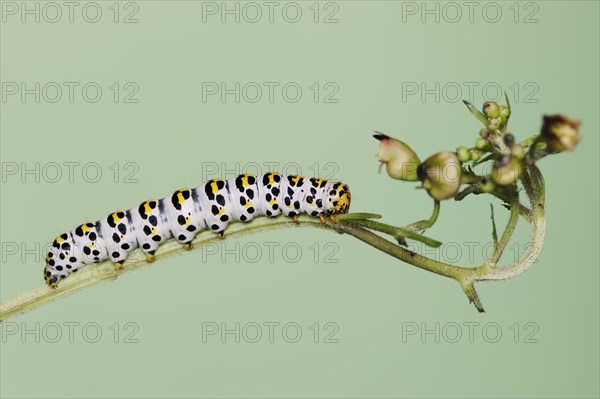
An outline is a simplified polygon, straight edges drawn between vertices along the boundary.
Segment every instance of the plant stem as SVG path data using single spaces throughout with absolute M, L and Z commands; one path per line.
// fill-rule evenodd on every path
M 520 145 L 524 148 L 528 147 L 534 143 L 538 137 L 538 135 L 534 135 L 532 136 L 531 136 L 521 142 Z
M 285 227 L 313 227 L 348 234 L 400 260 L 427 271 L 456 280 L 470 300 L 480 312 L 485 311 L 474 286 L 479 281 L 507 279 L 521 274 L 533 264 L 539 255 L 545 235 L 544 202 L 544 182 L 541 174 L 535 165 L 530 165 L 522 174 L 521 181 L 531 201 L 531 242 L 522 258 L 508 267 L 494 267 L 513 232 L 519 214 L 524 212 L 515 196 L 511 202 L 511 217 L 491 260 L 476 268 L 452 265 L 429 258 L 402 247 L 366 229 L 365 227 L 391 234 L 407 233 L 406 229 L 397 228 L 367 219 L 379 216 L 375 214 L 350 214 L 339 217 L 336 223 L 321 223 L 319 219 L 304 215 L 300 216 L 299 223 L 294 223 L 291 218 L 281 217 L 273 218 L 259 217 L 249 223 L 232 223 L 228 228 L 226 237 L 233 237 Z M 0 321 L 46 304 L 104 281 L 115 279 L 124 273 L 141 268 L 148 265 L 141 251 L 137 250 L 131 253 L 123 270 L 117 271 L 110 262 L 106 261 L 95 265 L 90 265 L 61 281 L 59 287 L 54 290 L 45 285 L 0 302 Z M 171 240 L 157 249 L 156 258 L 160 259 L 187 251 L 177 241 Z M 197 235 L 193 242 L 194 247 L 223 241 L 209 231 L 203 231 Z M 432 216 L 425 225 L 434 223 L 439 212 L 439 203 L 435 203 Z
M 519 215 L 519 202 L 518 195 L 516 192 L 510 204 L 511 208 L 511 211 L 508 223 L 506 228 L 501 238 L 498 243 L 495 247 L 493 252 L 491 256 L 489 257 L 487 262 L 490 266 L 495 267 L 503 252 L 510 239 L 513 234 L 517 224 Z
M 366 220 L 349 220 L 348 223 L 358 225 L 390 235 L 399 241 L 403 241 L 404 238 L 412 239 L 423 243 L 428 246 L 436 248 L 440 246 L 442 243 L 433 239 L 423 236 L 405 228 L 388 225 L 383 223 L 370 220 Z
M 531 239 L 526 251 L 520 259 L 509 266 L 500 268 L 492 268 L 485 264 L 475 270 L 477 271 L 470 277 L 473 281 L 502 280 L 514 277 L 522 273 L 535 263 L 538 257 L 542 247 L 545 235 L 544 190 L 545 190 L 543 178 L 539 170 L 535 165 L 530 165 L 527 170 L 524 170 L 521 180 L 527 192 L 531 194 L 532 201 L 531 206 L 532 206 Z
M 427 229 L 433 226 L 437 220 L 439 215 L 440 209 L 440 200 L 434 200 L 434 208 L 432 214 L 428 220 L 422 220 L 411 224 L 404 227 L 404 229 L 412 231 L 422 231 Z

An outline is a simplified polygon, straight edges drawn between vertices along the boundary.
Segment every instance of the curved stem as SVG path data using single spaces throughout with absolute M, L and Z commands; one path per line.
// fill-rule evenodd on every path
M 483 266 L 477 269 L 477 273 L 473 274 L 473 279 L 478 281 L 493 280 L 502 280 L 514 277 L 522 273 L 535 263 L 541 251 L 545 236 L 545 214 L 544 210 L 545 192 L 543 177 L 536 166 L 532 165 L 527 168 L 523 173 L 521 180 L 527 192 L 530 197 L 532 209 L 532 224 L 531 239 L 527 248 L 523 256 L 516 262 L 509 266 L 505 267 L 492 269 L 488 267 Z
M 51 302 L 104 281 L 116 279 L 123 274 L 149 265 L 140 249 L 130 252 L 124 269 L 119 271 L 109 261 L 87 266 L 65 279 L 60 281 L 58 288 L 51 290 L 46 284 L 0 303 L 0 321 Z M 292 219 L 283 217 L 271 218 L 261 217 L 249 223 L 232 223 L 228 228 L 226 237 L 234 237 L 282 227 L 295 227 L 299 226 Z M 179 254 L 186 251 L 181 244 L 174 240 L 170 240 L 159 247 L 156 253 L 156 260 Z M 193 247 L 214 243 L 218 243 L 223 240 L 210 231 L 203 231 L 196 235 L 192 243 Z M 329 225 L 324 225 L 316 218 L 304 216 L 299 218 L 302 225 L 320 228 L 332 229 Z
M 514 231 L 518 222 L 519 214 L 519 203 L 518 194 L 516 192 L 510 204 L 511 208 L 511 212 L 507 226 L 502 236 L 497 245 L 496 245 L 492 254 L 487 261 L 490 266 L 494 267 L 500 258 Z
M 407 230 L 416 231 L 422 231 L 427 229 L 433 226 L 437 220 L 439 215 L 440 209 L 440 200 L 434 200 L 434 208 L 432 214 L 428 220 L 422 220 L 403 227 Z
M 544 203 L 544 184 L 542 176 L 536 166 L 532 165 L 525 170 L 521 178 L 532 204 L 531 219 L 532 231 L 530 245 L 521 259 L 507 267 L 492 267 L 490 262 L 485 262 L 482 266 L 475 268 L 451 265 L 423 256 L 387 240 L 359 225 L 359 224 L 381 231 L 394 227 L 367 220 L 366 218 L 377 218 L 377 214 L 350 214 L 339 217 L 337 223 L 321 223 L 319 219 L 304 215 L 300 216 L 298 224 L 289 218 L 283 217 L 272 218 L 260 217 L 249 223 L 232 223 L 228 228 L 226 237 L 233 237 L 283 227 L 313 227 L 350 235 L 385 253 L 412 265 L 439 275 L 451 278 L 457 281 L 469 299 L 481 313 L 484 309 L 473 284 L 479 281 L 507 279 L 521 274 L 533 264 L 539 255 L 545 234 Z M 115 279 L 124 273 L 141 268 L 148 265 L 141 251 L 137 250 L 131 253 L 124 270 L 118 271 L 107 261 L 94 265 L 90 265 L 61 281 L 59 287 L 54 290 L 45 285 L 6 300 L 0 303 L 0 321 L 35 308 L 104 281 Z M 493 259 L 500 257 L 505 246 L 513 232 L 517 216 L 523 210 L 513 201 L 509 223 L 500 241 Z M 155 258 L 160 259 L 187 251 L 177 242 L 172 240 L 159 247 Z M 197 235 L 193 242 L 194 246 L 216 243 L 222 240 L 209 231 L 203 231 Z M 433 217 L 428 220 L 434 222 L 439 211 L 439 204 L 435 205 Z M 394 233 L 401 231 L 395 228 Z
M 322 224 L 319 219 L 303 215 L 299 219 L 299 223 L 295 223 L 292 219 L 284 217 L 270 218 L 263 217 L 257 218 L 249 223 L 232 223 L 228 228 L 226 237 L 234 237 L 284 227 L 312 227 L 349 234 L 388 254 L 421 268 L 441 275 L 455 278 L 460 271 L 461 267 L 448 265 L 422 256 L 399 246 L 361 227 L 356 225 L 356 216 L 363 217 L 379 217 L 375 214 L 349 214 L 339 218 L 338 223 L 332 223 Z M 77 274 L 73 274 L 61 281 L 59 287 L 53 290 L 44 285 L 4 301 L 0 303 L 0 322 L 12 316 L 28 311 L 104 281 L 116 279 L 124 273 L 149 265 L 141 251 L 135 250 L 130 254 L 123 270 L 119 271 L 108 261 L 82 268 Z M 160 246 L 156 253 L 157 260 L 187 251 L 177 241 L 171 240 Z M 210 231 L 203 231 L 196 236 L 192 243 L 194 247 L 214 243 L 218 243 L 223 240 Z

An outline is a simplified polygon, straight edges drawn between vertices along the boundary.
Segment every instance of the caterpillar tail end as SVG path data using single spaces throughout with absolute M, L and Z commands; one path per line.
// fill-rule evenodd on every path
M 55 290 L 58 286 L 58 275 L 53 275 L 49 269 L 47 265 L 44 270 L 44 278 L 46 283 L 49 287 L 49 288 Z

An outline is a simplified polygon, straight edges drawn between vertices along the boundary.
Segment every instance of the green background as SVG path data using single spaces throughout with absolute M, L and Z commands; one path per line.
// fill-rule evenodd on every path
M 7 176 L 2 185 L 1 242 L 18 244 L 18 255 L 3 254 L 0 276 L 2 300 L 42 284 L 42 264 L 21 249 L 47 244 L 55 235 L 82 222 L 201 181 L 207 166 L 219 164 L 218 176 L 253 162 L 298 163 L 305 175 L 329 175 L 328 162 L 336 163 L 335 177 L 349 183 L 353 196 L 352 210 L 382 213 L 389 223 L 406 224 L 427 216 L 432 204 L 424 192 L 377 174 L 375 130 L 404 138 L 422 158 L 437 151 L 474 143 L 479 127 L 453 92 L 403 99 L 403 82 L 463 88 L 462 97 L 479 104 L 486 99 L 482 87 L 491 82 L 509 90 L 512 102 L 511 130 L 521 139 L 538 132 L 542 114 L 560 112 L 582 120 L 582 141 L 576 152 L 545 159 L 540 165 L 547 182 L 547 238 L 538 263 L 518 279 L 478 286 L 488 313 L 478 315 L 454 282 L 413 268 L 350 238 L 310 229 L 286 229 L 224 242 L 226 249 L 262 247 L 264 251 L 258 261 L 206 255 L 199 248 L 2 323 L 0 396 L 13 397 L 599 397 L 598 201 L 599 3 L 592 1 L 497 2 L 503 13 L 499 22 L 487 22 L 480 12 L 487 3 L 478 3 L 472 23 L 463 6 L 461 19 L 452 24 L 453 10 L 439 3 L 441 18 L 402 15 L 407 3 L 388 1 L 339 1 L 332 5 L 320 4 L 320 23 L 314 23 L 313 2 L 298 2 L 304 14 L 298 23 L 285 22 L 279 5 L 270 24 L 266 15 L 257 23 L 225 21 L 210 15 L 204 23 L 202 1 L 137 1 L 137 23 L 113 23 L 113 2 L 97 2 L 104 12 L 99 23 L 86 23 L 77 7 L 73 22 L 21 21 L 19 16 L 6 15 L 1 28 L 1 79 L 3 83 L 98 82 L 104 93 L 97 103 L 87 103 L 76 89 L 73 104 L 64 96 L 58 103 L 8 96 L 1 104 L 2 163 L 44 167 L 52 162 L 97 162 L 103 173 L 98 183 L 89 183 L 78 173 L 70 183 L 65 174 L 56 184 L 30 176 Z M 434 256 L 474 265 L 482 260 L 482 246 L 490 242 L 489 197 L 475 197 L 460 203 L 443 203 L 441 218 L 429 234 L 448 243 L 443 253 L 427 252 Z M 300 102 L 286 102 L 277 90 L 272 104 L 264 94 L 259 102 L 202 100 L 202 82 L 297 82 L 304 90 Z M 231 329 L 235 323 L 297 322 L 304 332 L 298 343 L 287 343 L 278 329 L 272 343 L 264 336 L 256 343 L 212 336 L 202 341 L 202 323 L 226 323 Z M 36 326 L 61 325 L 63 337 L 56 343 L 8 334 L 7 328 L 32 329 Z M 114 102 L 110 88 L 113 82 L 138 84 L 137 103 Z M 336 82 L 338 103 L 315 102 L 309 85 Z M 303 252 L 298 262 L 286 261 L 279 246 L 270 262 L 264 242 L 298 245 Z M 522 222 L 505 259 L 513 260 L 529 241 Z M 97 323 L 103 334 L 98 343 L 88 343 L 80 331 L 85 323 Z M 415 323 L 420 329 L 440 327 L 439 343 L 434 335 L 403 336 L 402 331 Z M 323 343 L 326 322 L 336 323 L 338 343 Z M 125 162 L 137 164 L 136 183 L 125 183 Z M 126 322 L 135 323 L 137 343 L 125 343 Z M 68 322 L 80 323 L 72 343 L 65 336 Z M 496 203 L 497 222 L 503 226 L 508 214 Z M 323 17 L 337 7 L 337 23 L 323 23 Z M 495 329 L 482 333 L 483 325 L 499 327 L 503 336 L 494 343 Z M 316 344 L 310 327 L 317 321 L 322 331 Z M 465 323 L 478 323 L 471 343 Z M 466 243 L 477 243 L 474 259 L 469 259 Z M 121 2 L 119 19 L 135 9 Z M 121 172 L 116 183 L 111 166 L 117 161 Z M 463 330 L 458 342 L 452 343 L 456 324 Z M 117 322 L 121 333 L 115 344 L 112 327 Z M 478 85 L 470 97 L 465 81 Z M 333 248 L 336 264 L 324 261 Z M 531 12 L 538 22 L 524 23 Z M 315 262 L 314 242 L 321 248 Z

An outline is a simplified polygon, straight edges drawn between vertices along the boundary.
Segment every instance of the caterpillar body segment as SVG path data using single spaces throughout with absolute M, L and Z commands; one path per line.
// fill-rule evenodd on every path
M 208 229 L 222 237 L 229 223 L 236 221 L 248 222 L 258 216 L 276 217 L 282 214 L 296 219 L 302 212 L 325 221 L 323 217 L 348 212 L 351 199 L 349 188 L 344 183 L 293 175 L 283 175 L 273 172 L 257 175 L 243 174 L 229 180 L 213 179 L 195 188 L 183 188 L 164 198 L 147 200 L 132 209 L 114 211 L 97 222 L 87 222 L 56 238 L 47 254 L 44 275 L 46 283 L 52 288 L 56 288 L 59 280 L 87 265 L 100 262 L 108 259 L 119 269 L 123 267 L 129 253 L 139 247 L 146 254 L 147 261 L 153 261 L 157 248 L 167 240 L 175 239 L 189 249 L 196 233 Z

